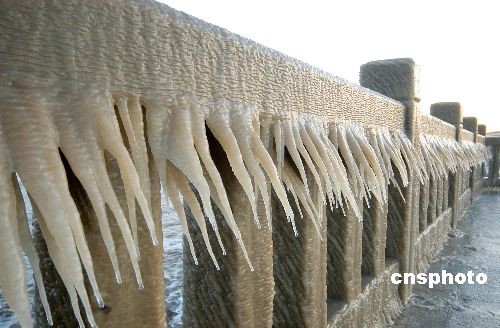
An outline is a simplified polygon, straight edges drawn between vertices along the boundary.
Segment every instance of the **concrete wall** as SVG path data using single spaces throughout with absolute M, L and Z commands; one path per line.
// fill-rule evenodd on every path
M 438 103 L 431 107 L 432 118 L 421 113 L 417 66 L 411 58 L 370 62 L 361 67 L 359 87 L 215 26 L 151 1 L 6 1 L 0 3 L 0 20 L 3 40 L 0 44 L 0 70 L 9 82 L 25 79 L 40 85 L 48 74 L 53 79 L 76 81 L 106 80 L 108 91 L 118 91 L 140 97 L 187 92 L 211 104 L 220 98 L 254 105 L 270 113 L 282 110 L 319 116 L 328 121 L 351 121 L 366 127 L 377 126 L 404 133 L 418 151 L 421 134 L 459 141 L 484 142 L 477 136 L 477 119 L 473 133 L 462 128 L 462 110 L 459 103 Z M 204 249 L 201 236 L 190 218 L 190 227 L 197 249 L 201 250 L 199 266 L 187 254 L 184 259 L 184 326 L 245 327 L 348 327 L 363 326 L 380 327 L 391 321 L 411 294 L 411 285 L 392 285 L 389 280 L 392 272 L 423 272 L 446 240 L 448 231 L 452 229 L 481 187 L 480 175 L 464 169 L 422 184 L 416 173 L 410 170 L 408 186 L 399 191 L 389 186 L 389 204 L 372 203 L 371 209 L 365 208 L 362 222 L 349 210 L 343 213 L 325 208 L 320 211 L 328 223 L 318 236 L 308 217 L 298 221 L 299 237 L 292 235 L 281 207 L 272 199 L 273 230 L 257 230 L 252 221 L 251 209 L 243 199 L 244 194 L 232 175 L 224 154 L 214 155 L 226 187 L 241 231 L 256 270 L 251 272 L 237 243 L 221 220 L 221 236 L 228 252 L 227 256 L 217 253 L 222 270 L 216 271 Z M 164 308 L 160 298 L 163 276 L 156 274 L 157 266 L 143 269 L 148 281 L 157 288 L 151 293 L 157 307 Z M 114 297 L 120 313 L 134 313 L 126 308 L 139 309 L 127 293 Z M 161 254 L 151 251 L 150 263 L 161 263 Z M 258 206 L 259 218 L 264 226 L 262 201 Z M 105 293 L 116 294 L 116 287 L 102 287 Z M 475 123 L 471 120 L 463 126 L 473 129 Z M 164 322 L 164 316 L 157 314 L 157 322 Z M 130 299 L 121 305 L 118 297 Z M 269 131 L 262 131 L 261 138 L 265 139 Z

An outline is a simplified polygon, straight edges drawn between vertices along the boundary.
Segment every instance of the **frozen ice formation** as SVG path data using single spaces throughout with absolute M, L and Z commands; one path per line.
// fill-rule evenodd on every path
M 78 211 L 69 190 L 61 155 L 65 157 L 86 191 L 97 215 L 102 236 L 115 270 L 117 281 L 121 279 L 105 206 L 109 206 L 120 228 L 128 249 L 140 289 L 142 285 L 137 250 L 128 220 L 118 201 L 109 179 L 104 158 L 104 151 L 109 152 L 118 163 L 128 200 L 137 201 L 150 229 L 153 243 L 157 243 L 156 233 L 136 167 L 142 167 L 133 162 L 123 142 L 111 96 L 105 86 L 99 85 L 44 81 L 43 86 L 30 84 L 20 81 L 0 80 L 0 95 L 0 188 L 1 210 L 0 214 L 1 234 L 0 259 L 6 264 L 1 267 L 0 281 L 7 300 L 17 314 L 23 326 L 32 326 L 25 284 L 21 249 L 25 249 L 34 268 L 38 265 L 31 246 L 31 238 L 22 222 L 25 216 L 23 208 L 15 210 L 23 204 L 15 191 L 19 188 L 16 173 L 26 188 L 31 200 L 42 214 L 38 219 L 52 260 L 66 287 L 71 298 L 74 312 L 82 326 L 78 300 L 82 302 L 89 324 L 95 325 L 84 281 L 84 271 L 100 307 L 104 305 L 95 277 L 93 264 Z M 51 312 L 44 301 L 49 321 Z
M 475 143 L 468 141 L 460 143 L 453 139 L 440 138 L 435 136 L 422 134 L 420 137 L 420 143 L 421 155 L 424 160 L 427 172 L 433 177 L 440 178 L 448 175 L 449 172 L 456 173 L 457 169 L 466 170 L 488 160 L 492 156 L 489 150 L 483 143 Z
M 219 247 L 225 252 L 214 215 L 213 204 L 218 207 L 240 246 L 251 269 L 252 265 L 231 207 L 223 180 L 211 152 L 208 130 L 222 147 L 235 177 L 242 187 L 251 207 L 257 228 L 261 228 L 257 214 L 257 201 L 262 198 L 268 229 L 272 229 L 270 196 L 272 188 L 279 199 L 296 235 L 295 217 L 289 202 L 296 202 L 300 217 L 305 210 L 318 232 L 325 227 L 324 205 L 328 204 L 330 209 L 349 207 L 358 219 L 362 220 L 362 198 L 368 204 L 371 196 L 386 204 L 388 197 L 388 185 L 392 183 L 399 189 L 407 185 L 410 173 L 424 183 L 428 178 L 475 165 L 489 156 L 485 146 L 467 142 L 462 143 L 426 135 L 421 137 L 418 150 L 402 132 L 393 132 L 381 127 L 366 127 L 350 122 L 330 122 L 311 114 L 300 114 L 285 110 L 273 112 L 262 110 L 253 106 L 224 99 L 206 99 L 183 93 L 137 95 L 111 89 L 104 83 L 44 80 L 37 84 L 15 80 L 0 79 L 0 265 L 0 282 L 7 300 L 17 314 L 23 326 L 32 326 L 22 253 L 26 254 L 32 264 L 49 324 L 51 316 L 19 186 L 20 181 L 25 185 L 31 202 L 42 214 L 38 219 L 52 259 L 68 291 L 76 317 L 83 327 L 83 319 L 78 305 L 80 300 L 89 324 L 95 325 L 84 280 L 85 273 L 98 304 L 104 305 L 95 277 L 93 264 L 78 211 L 69 190 L 62 155 L 86 191 L 98 219 L 99 227 L 119 284 L 121 277 L 106 206 L 111 210 L 127 248 L 139 288 L 143 287 L 138 259 L 140 255 L 137 233 L 136 203 L 140 208 L 154 244 L 159 243 L 151 215 L 151 188 L 149 184 L 149 160 L 153 160 L 163 187 L 175 208 L 195 262 L 197 257 L 188 228 L 184 204 L 188 207 L 200 229 L 209 253 L 217 269 L 219 265 L 210 244 L 206 219 L 217 238 Z M 127 209 L 121 207 L 110 181 L 104 156 L 106 151 L 117 161 L 127 200 Z M 401 176 L 402 186 L 397 185 L 394 169 Z M 312 187 L 320 197 L 312 199 Z M 148 145 L 154 158 L 148 158 Z M 268 136 L 265 144 L 261 135 Z M 287 190 L 293 199 L 287 199 Z

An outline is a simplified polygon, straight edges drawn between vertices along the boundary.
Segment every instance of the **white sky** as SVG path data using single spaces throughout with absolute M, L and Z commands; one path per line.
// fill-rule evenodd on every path
M 460 101 L 464 108 L 464 116 L 477 116 L 480 123 L 485 123 L 488 131 L 500 130 L 500 107 L 497 99 L 500 75 L 500 2 L 480 0 L 473 1 L 423 0 L 406 1 L 402 0 L 363 1 L 359 0 L 329 1 L 287 1 L 255 0 L 251 1 L 209 0 L 160 0 L 172 7 L 197 17 L 313 65 L 352 82 L 358 83 L 359 66 L 367 61 L 403 57 L 412 57 L 420 67 L 421 109 L 428 114 L 430 104 L 441 101 Z

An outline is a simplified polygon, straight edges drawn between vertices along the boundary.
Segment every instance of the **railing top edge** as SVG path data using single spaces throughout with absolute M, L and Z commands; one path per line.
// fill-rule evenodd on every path
M 462 130 L 462 140 L 465 141 L 474 141 L 474 133 L 471 132 L 467 130 Z
M 196 17 L 162 3 L 157 2 L 153 0 L 126 0 L 132 4 L 142 4 L 151 10 L 156 10 L 160 13 L 170 15 L 173 13 L 188 18 L 182 21 L 187 23 L 190 20 L 216 35 L 223 36 L 253 49 L 257 51 L 263 51 L 279 60 L 283 60 L 300 68 L 311 71 L 313 73 L 335 81 L 348 87 L 362 91 L 375 97 L 380 98 L 402 108 L 405 107 L 401 102 L 370 89 L 348 80 L 303 61 L 243 36 L 233 32 L 225 28 Z
M 456 129 L 453 125 L 442 120 L 436 117 L 429 115 L 421 115 L 421 124 L 420 129 L 423 134 L 440 136 L 441 137 L 455 139 L 456 133 Z
M 404 107 L 402 103 L 339 77 L 210 23 L 151 0 L 123 1 L 71 0 L 67 2 L 37 1 L 19 3 L 12 1 L 11 7 L 16 15 L 22 13 L 21 19 L 16 21 L 0 9 L 0 23 L 9 28 L 5 28 L 7 41 L 0 45 L 0 56 L 6 59 L 0 65 L 0 72 L 29 72 L 34 80 L 49 72 L 58 78 L 93 79 L 107 79 L 113 88 L 140 94 L 145 87 L 162 92 L 171 90 L 187 91 L 190 87 L 199 96 L 210 95 L 244 102 L 250 99 L 258 106 L 269 104 L 275 108 L 320 115 L 329 120 L 347 120 L 366 125 L 383 125 L 394 131 L 404 129 Z M 34 38 L 40 44 L 33 49 L 21 46 Z M 73 23 L 65 30 L 60 27 L 70 16 Z M 208 72 L 202 69 L 215 60 L 218 66 L 210 66 Z M 260 90 L 264 85 L 272 88 L 266 94 Z M 253 78 L 249 81 L 241 78 L 241 72 Z M 9 43 L 13 35 L 22 42 Z M 203 51 L 201 58 L 196 58 L 197 51 Z M 216 86 L 225 87 L 221 92 Z M 47 7 L 54 7 L 52 11 L 47 11 Z M 83 20 L 74 22 L 74 17 Z M 205 40 L 213 43 L 205 44 Z

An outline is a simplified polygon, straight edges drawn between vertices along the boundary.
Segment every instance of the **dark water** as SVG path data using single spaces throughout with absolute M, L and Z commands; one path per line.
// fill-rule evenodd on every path
M 162 225 L 164 246 L 164 267 L 169 269 L 164 271 L 164 275 L 166 290 L 165 299 L 168 305 L 169 322 L 168 327 L 173 328 L 181 327 L 182 319 L 182 232 L 175 212 L 169 201 L 165 199 L 162 191 Z M 9 327 L 19 327 L 18 321 L 16 315 L 8 306 L 4 299 L 0 287 L 0 328 Z M 29 295 L 33 299 L 34 286 L 31 267 L 25 257 L 25 262 L 27 270 L 27 282 Z M 31 218 L 32 214 L 32 209 L 28 201 L 26 206 L 28 217 Z M 24 198 L 27 199 L 26 191 L 22 188 Z

